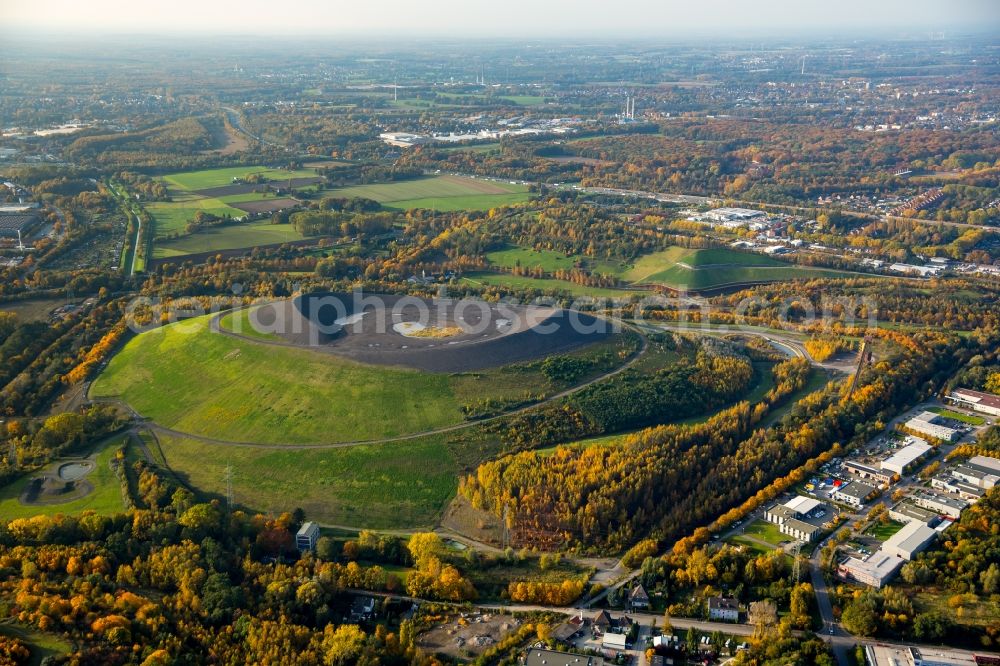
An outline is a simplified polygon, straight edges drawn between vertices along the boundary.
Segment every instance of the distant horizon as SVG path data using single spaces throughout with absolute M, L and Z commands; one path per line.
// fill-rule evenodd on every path
M 989 0 L 955 0 L 947 5 L 931 0 L 842 0 L 836 6 L 815 0 L 772 0 L 763 6 L 732 0 L 718 0 L 699 3 L 644 0 L 624 0 L 609 13 L 607 4 L 593 0 L 533 2 L 526 0 L 509 0 L 501 6 L 454 0 L 435 0 L 418 4 L 396 0 L 383 0 L 364 6 L 336 2 L 317 4 L 308 0 L 293 0 L 280 6 L 272 0 L 244 0 L 238 7 L 209 0 L 176 0 L 168 5 L 139 6 L 122 0 L 95 0 L 83 6 L 52 0 L 7 0 L 0 34 L 9 37 L 79 37 L 85 41 L 105 37 L 224 37 L 228 38 L 293 37 L 352 39 L 359 41 L 389 38 L 415 41 L 480 39 L 519 40 L 607 39 L 706 38 L 730 39 L 808 36 L 890 36 L 962 33 L 987 35 L 1000 31 L 1000 4 Z
M 625 47 L 661 45 L 666 41 L 671 45 L 685 45 L 701 42 L 717 46 L 724 44 L 760 46 L 761 39 L 798 45 L 805 41 L 840 42 L 943 41 L 992 38 L 996 33 L 996 29 L 970 26 L 941 27 L 935 30 L 914 28 L 895 28 L 891 30 L 878 26 L 848 29 L 807 29 L 772 31 L 745 31 L 738 36 L 725 32 L 686 30 L 648 34 L 632 32 L 572 33 L 543 35 L 528 33 L 517 35 L 485 35 L 469 34 L 457 36 L 452 32 L 414 34 L 355 30 L 347 32 L 217 32 L 132 30 L 80 33 L 76 31 L 0 26 L 0 35 L 7 43 L 58 41 L 66 45 L 90 45 L 98 42 L 109 46 L 126 45 L 135 40 L 192 41 L 212 37 L 215 43 L 204 43 L 206 47 L 268 39 L 284 44 L 292 40 L 313 44 L 335 40 L 342 44 L 391 46 L 384 41 L 391 38 L 399 46 L 426 44 L 430 43 L 464 45 L 474 41 L 492 45 L 575 46 L 616 44 Z

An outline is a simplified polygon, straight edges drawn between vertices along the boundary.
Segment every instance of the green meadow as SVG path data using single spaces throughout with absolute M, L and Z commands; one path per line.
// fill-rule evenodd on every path
M 25 518 L 37 515 L 76 514 L 89 509 L 107 515 L 124 512 L 124 507 L 120 482 L 109 465 L 119 447 L 128 440 L 126 436 L 115 436 L 97 444 L 88 452 L 82 452 L 78 457 L 90 458 L 95 464 L 95 469 L 84 478 L 93 485 L 94 489 L 91 493 L 78 499 L 56 504 L 21 504 L 19 498 L 35 474 L 28 474 L 0 489 L 0 516 L 6 519 Z M 135 452 L 129 449 L 127 457 L 129 463 L 135 460 Z M 60 463 L 56 462 L 52 466 L 56 469 Z
M 540 268 L 544 271 L 551 272 L 558 270 L 569 270 L 579 264 L 591 272 L 608 275 L 620 275 L 623 268 L 619 262 L 608 260 L 597 260 L 581 255 L 567 255 L 549 250 L 539 250 L 511 245 L 499 250 L 489 252 L 485 255 L 491 264 L 507 268 L 518 266 L 526 268 Z
M 230 185 L 234 178 L 244 178 L 250 175 L 262 175 L 271 180 L 280 181 L 292 178 L 303 178 L 314 177 L 318 174 L 312 169 L 303 169 L 295 170 L 277 169 L 260 166 L 243 166 L 180 172 L 165 175 L 161 178 L 170 185 L 180 190 L 193 191 Z
M 300 240 L 304 238 L 291 224 L 272 225 L 268 219 L 247 223 L 240 223 L 206 228 L 194 234 L 188 234 L 178 238 L 159 241 L 154 245 L 154 258 L 160 258 L 189 255 L 198 253 L 254 247 Z
M 198 199 L 186 198 L 182 201 L 162 202 L 154 202 L 146 204 L 145 208 L 154 219 L 154 247 L 158 246 L 161 240 L 178 234 L 187 234 L 185 228 L 187 223 L 194 218 L 195 214 L 201 211 L 222 217 L 228 215 L 232 217 L 239 217 L 246 214 L 242 211 L 217 198 L 202 198 Z
M 309 518 L 325 524 L 372 528 L 420 527 L 433 525 L 444 507 L 456 492 L 460 466 L 442 437 L 429 437 L 383 444 L 354 446 L 326 449 L 267 449 L 211 445 L 189 438 L 161 435 L 159 439 L 171 470 L 189 485 L 210 496 L 225 497 L 226 467 L 231 466 L 233 491 L 236 503 L 252 510 L 277 513 L 295 506 L 303 508 Z
M 441 210 L 483 210 L 494 207 L 526 201 L 529 197 L 527 186 L 458 176 L 443 175 L 395 182 L 351 186 L 327 190 L 324 194 L 341 197 L 362 197 L 377 201 L 388 208 L 403 210 L 415 208 L 431 208 Z
M 92 397 L 120 399 L 154 422 L 182 432 L 229 441 L 275 444 L 320 444 L 392 438 L 461 423 L 467 419 L 463 408 L 487 399 L 514 404 L 564 388 L 551 386 L 540 370 L 526 363 L 467 373 L 429 373 L 401 367 L 366 365 L 338 356 L 301 348 L 260 344 L 263 334 L 257 334 L 257 340 L 222 335 L 209 329 L 211 314 L 149 331 L 131 339 L 90 387 Z M 220 323 L 227 328 L 233 325 L 232 315 Z M 573 353 L 588 353 L 589 347 Z

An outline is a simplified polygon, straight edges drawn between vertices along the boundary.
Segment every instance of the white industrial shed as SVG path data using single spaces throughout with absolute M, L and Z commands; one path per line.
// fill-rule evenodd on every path
M 883 543 L 881 550 L 889 554 L 897 556 L 905 560 L 910 560 L 917 554 L 926 548 L 929 543 L 937 536 L 937 532 L 922 522 L 913 521 L 907 524 L 895 534 Z
M 881 466 L 882 470 L 889 471 L 901 476 L 906 472 L 907 468 L 923 458 L 932 448 L 926 441 L 917 440 L 912 443 L 896 451 L 888 458 L 882 461 Z

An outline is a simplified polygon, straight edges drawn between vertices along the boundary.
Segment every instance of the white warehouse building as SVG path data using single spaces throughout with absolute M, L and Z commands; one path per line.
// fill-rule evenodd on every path
M 933 449 L 927 442 L 914 437 L 914 442 L 895 452 L 881 463 L 881 469 L 887 471 L 892 472 L 900 476 L 904 475 L 908 468 L 919 461 Z
M 883 543 L 881 550 L 888 554 L 893 555 L 908 561 L 928 546 L 937 535 L 937 531 L 922 522 L 914 521 L 907 524 Z

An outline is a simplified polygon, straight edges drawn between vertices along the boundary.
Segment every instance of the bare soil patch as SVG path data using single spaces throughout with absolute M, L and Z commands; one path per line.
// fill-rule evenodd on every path
M 94 491 L 94 485 L 85 478 L 95 469 L 93 461 L 80 459 L 53 463 L 48 468 L 32 479 L 25 488 L 19 499 L 21 504 L 38 506 L 62 504 L 82 498 Z
M 471 612 L 458 614 L 448 618 L 440 624 L 417 637 L 417 645 L 427 652 L 445 654 L 455 658 L 465 658 L 478 656 L 501 640 L 513 631 L 517 630 L 521 623 L 518 619 L 508 615 Z

